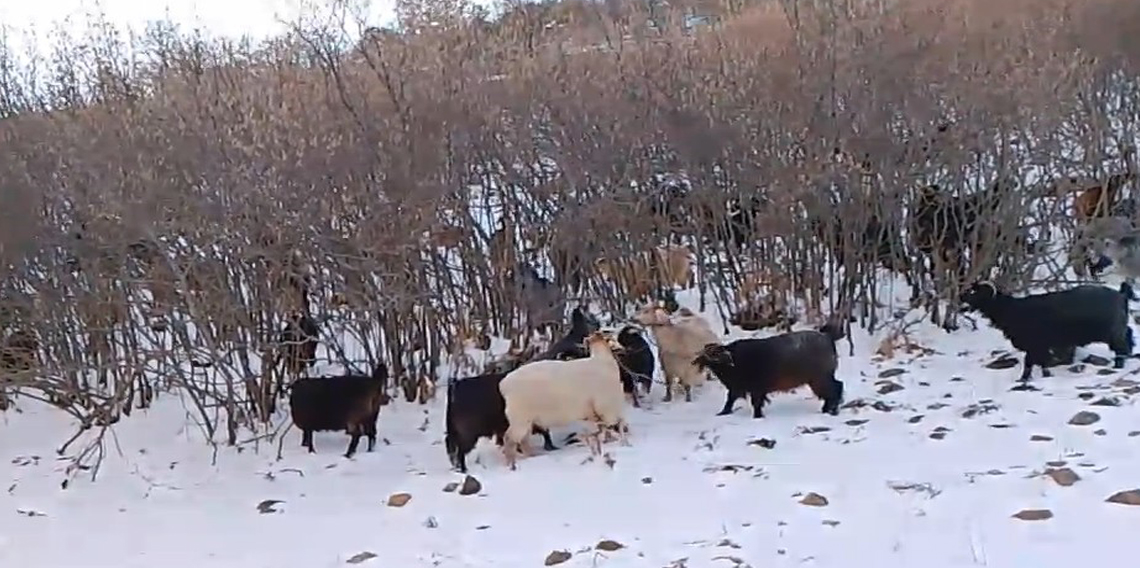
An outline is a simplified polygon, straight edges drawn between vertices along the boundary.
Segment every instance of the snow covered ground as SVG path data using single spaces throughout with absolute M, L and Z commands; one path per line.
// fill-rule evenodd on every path
M 763 420 L 753 420 L 743 400 L 732 417 L 714 417 L 723 401 L 723 387 L 710 382 L 692 403 L 662 403 L 659 384 L 648 408 L 630 410 L 633 446 L 606 445 L 611 460 L 591 460 L 581 443 L 521 461 L 517 471 L 508 471 L 491 443 L 483 442 L 469 458 L 471 473 L 483 486 L 474 496 L 443 490 L 464 477 L 450 470 L 443 444 L 443 395 L 426 407 L 398 401 L 381 411 L 378 450 L 344 459 L 347 437 L 333 432 L 316 435 L 317 455 L 306 454 L 296 430 L 288 432 L 283 460 L 275 461 L 276 443 L 212 452 L 178 399 L 163 395 L 152 409 L 117 424 L 97 481 L 81 476 L 61 490 L 64 464 L 53 451 L 74 429 L 64 415 L 20 399 L 22 412 L 0 414 L 0 566 L 85 568 L 184 567 L 254 568 L 389 567 L 541 567 L 555 550 L 569 553 L 560 566 L 666 567 L 823 566 L 836 568 L 1119 565 L 1131 556 L 1140 526 L 1140 507 L 1105 502 L 1115 492 L 1140 489 L 1140 415 L 1134 406 L 1140 387 L 1140 365 L 1133 359 L 1122 372 L 1094 364 L 1033 381 L 1040 391 L 1010 391 L 1020 367 L 997 370 L 984 367 L 1008 344 L 984 324 L 975 332 L 967 324 L 952 336 L 931 327 L 916 327 L 910 341 L 929 350 L 897 350 L 889 360 L 875 354 L 881 339 L 856 332 L 854 357 L 839 343 L 848 404 L 837 417 L 825 416 L 808 391 L 774 397 Z M 1012 516 L 1022 510 L 1049 510 L 1052 518 L 1026 521 Z M 1083 410 L 1099 417 L 1092 425 L 1069 424 Z M 401 508 L 387 504 L 399 492 L 412 496 Z M 1077 354 L 1110 355 L 1106 347 L 1097 344 Z

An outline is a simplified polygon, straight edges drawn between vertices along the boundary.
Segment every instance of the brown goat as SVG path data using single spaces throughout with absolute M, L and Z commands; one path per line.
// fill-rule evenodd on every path
M 1092 219 L 1111 216 L 1114 208 L 1120 200 L 1122 190 L 1127 183 L 1134 181 L 1136 175 L 1129 173 L 1111 175 L 1105 183 L 1084 187 L 1074 201 L 1072 212 L 1074 218 L 1081 226 Z
M 669 286 L 679 286 L 685 290 L 691 285 L 692 273 L 690 251 L 685 247 L 677 245 L 658 246 L 651 252 L 642 252 L 623 259 L 613 260 L 602 258 L 595 261 L 595 267 L 599 274 L 611 281 L 618 283 L 635 298 L 642 298 L 648 296 L 658 284 Z

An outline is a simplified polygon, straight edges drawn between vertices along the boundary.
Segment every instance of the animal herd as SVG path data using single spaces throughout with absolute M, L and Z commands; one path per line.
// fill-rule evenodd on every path
M 793 331 L 763 338 L 744 338 L 722 344 L 706 319 L 684 307 L 670 314 L 664 307 L 650 305 L 634 313 L 617 332 L 602 330 L 597 320 L 581 306 L 573 309 L 566 335 L 528 361 L 514 360 L 509 367 L 480 375 L 454 378 L 448 382 L 445 412 L 445 450 L 454 469 L 467 472 L 467 456 L 484 437 L 500 445 L 507 465 L 515 470 L 519 455 L 532 455 L 530 436 L 541 435 L 545 451 L 557 451 L 550 431 L 583 422 L 590 426 L 582 435 L 592 454 L 600 454 L 603 442 L 615 438 L 625 445 L 630 444 L 627 405 L 640 406 L 639 399 L 650 392 L 657 368 L 665 378 L 664 401 L 671 401 L 676 387 L 692 402 L 694 390 L 711 377 L 725 386 L 726 400 L 718 415 L 730 415 L 739 399 L 749 399 L 754 418 L 761 418 L 771 395 L 807 386 L 822 403 L 821 413 L 837 415 L 844 400 L 844 383 L 838 378 L 839 360 L 835 343 L 845 336 L 840 326 L 830 322 L 816 329 Z M 1015 298 L 984 280 L 969 287 L 960 298 L 964 311 L 978 311 L 1025 356 L 1020 381 L 1027 381 L 1036 366 L 1048 377 L 1052 366 L 1072 364 L 1076 348 L 1099 342 L 1107 344 L 1115 354 L 1114 368 L 1122 368 L 1136 345 L 1130 323 L 1129 302 L 1137 297 L 1127 281 L 1116 290 L 1098 285 L 1082 285 L 1060 291 Z M 291 387 L 290 401 L 294 423 L 302 430 L 302 444 L 313 452 L 312 432 L 323 430 L 345 430 L 352 438 L 345 456 L 353 455 L 362 436 L 368 436 L 368 451 L 374 448 L 378 411 L 389 400 L 384 391 L 388 370 L 381 362 L 371 374 L 299 379 Z

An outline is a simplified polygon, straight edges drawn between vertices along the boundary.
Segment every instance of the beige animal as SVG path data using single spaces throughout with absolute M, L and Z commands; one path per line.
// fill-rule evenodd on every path
M 613 338 L 602 332 L 594 332 L 586 340 L 590 354 L 588 358 L 572 360 L 541 360 L 528 363 L 507 374 L 498 385 L 505 402 L 505 412 L 509 426 L 504 438 L 503 446 L 507 462 L 514 470 L 517 457 L 517 447 L 521 447 L 525 455 L 531 453 L 527 441 L 535 426 L 548 430 L 581 421 L 594 423 L 596 431 L 585 437 L 592 454 L 601 454 L 601 436 L 608 432 L 607 427 L 617 427 L 622 444 L 628 445 L 627 433 L 628 427 L 624 417 L 625 398 L 620 378 L 620 369 L 613 352 L 622 349 Z
M 693 361 L 708 343 L 718 343 L 718 338 L 707 321 L 687 308 L 680 308 L 672 318 L 662 307 L 648 306 L 634 315 L 633 320 L 649 328 L 658 347 L 660 363 L 665 377 L 666 388 L 665 401 L 672 401 L 674 382 L 680 383 L 684 388 L 686 402 L 692 402 L 692 388 L 704 384 L 707 375 L 705 371 L 694 365 Z

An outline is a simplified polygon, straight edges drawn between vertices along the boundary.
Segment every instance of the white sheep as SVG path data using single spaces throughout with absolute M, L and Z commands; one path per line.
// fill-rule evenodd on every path
M 707 344 L 718 342 L 718 337 L 705 319 L 686 308 L 678 310 L 677 317 L 671 318 L 661 307 L 649 306 L 636 313 L 633 320 L 649 328 L 658 347 L 660 363 L 666 382 L 664 402 L 672 401 L 674 380 L 684 387 L 686 401 L 692 402 L 692 388 L 701 385 L 705 382 L 707 373 L 692 362 Z
M 608 434 L 606 427 L 617 427 L 622 445 L 627 445 L 628 426 L 624 417 L 625 398 L 621 383 L 619 366 L 612 352 L 621 348 L 604 333 L 596 331 L 585 340 L 590 354 L 588 358 L 565 361 L 559 360 L 541 360 L 525 364 L 504 377 L 498 387 L 505 400 L 505 412 L 509 425 L 503 446 L 507 462 L 514 470 L 517 457 L 516 446 L 521 446 L 524 454 L 529 455 L 530 451 L 527 440 L 534 426 L 548 429 L 565 426 L 577 421 L 588 421 L 596 424 L 596 432 L 585 437 L 593 455 L 602 453 L 600 435 L 604 432 Z

